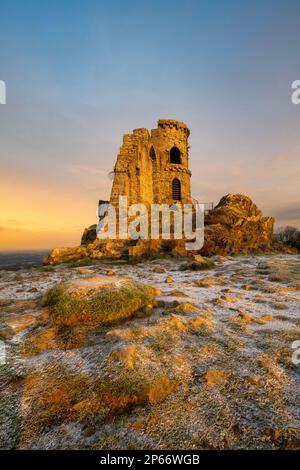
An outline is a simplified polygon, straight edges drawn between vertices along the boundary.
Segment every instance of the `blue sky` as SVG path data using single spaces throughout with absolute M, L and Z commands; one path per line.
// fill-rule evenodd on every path
M 299 142 L 300 106 L 291 105 L 291 83 L 300 77 L 300 2 L 296 0 L 198 0 L 164 1 L 40 0 L 0 0 L 0 78 L 7 84 L 7 105 L 0 107 L 0 145 L 1 195 L 3 207 L 0 226 L 5 249 L 10 232 L 18 233 L 39 247 L 48 247 L 55 243 L 72 244 L 78 240 L 83 225 L 94 223 L 96 200 L 108 197 L 111 183 L 106 175 L 113 167 L 123 134 L 137 127 L 154 128 L 159 118 L 173 118 L 186 122 L 190 128 L 192 183 L 193 195 L 201 201 L 217 201 L 227 192 L 242 192 L 250 195 L 267 215 L 276 215 L 279 225 L 289 223 L 300 226 L 299 164 Z M 23 218 L 18 215 L 16 198 L 23 201 Z M 13 243 L 22 245 L 22 238 L 17 237 Z M 30 227 L 26 227 L 25 219 L 32 221 Z M 43 215 L 47 206 L 47 222 Z

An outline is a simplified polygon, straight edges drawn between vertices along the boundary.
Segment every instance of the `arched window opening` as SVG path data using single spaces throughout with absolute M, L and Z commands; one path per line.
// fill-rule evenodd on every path
M 150 150 L 149 154 L 151 159 L 152 159 L 152 161 L 156 160 L 156 156 L 155 151 L 153 145 L 150 149 Z
M 172 182 L 172 199 L 175 200 L 181 200 L 181 184 L 179 179 L 175 178 Z
M 181 154 L 179 149 L 175 146 L 171 148 L 170 153 L 170 163 L 181 164 Z

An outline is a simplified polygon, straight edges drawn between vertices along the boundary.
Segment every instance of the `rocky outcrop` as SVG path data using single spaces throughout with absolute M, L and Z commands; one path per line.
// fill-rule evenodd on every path
M 43 263 L 45 265 L 52 265 L 70 262 L 72 262 L 88 257 L 88 249 L 84 246 L 76 246 L 78 247 L 66 248 L 54 248 L 49 255 L 44 258 Z
M 185 247 L 185 240 L 143 240 L 139 239 L 141 240 L 136 241 L 133 245 L 128 248 L 128 254 L 130 257 L 153 256 L 157 256 L 165 254 L 170 254 L 176 256 L 186 256 L 187 254 Z
M 97 236 L 96 229 L 97 225 L 95 223 L 84 230 L 81 240 L 81 245 L 87 245 L 94 242 L 96 240 Z
M 264 217 L 261 212 L 249 197 L 239 194 L 228 194 L 222 198 L 216 207 L 205 216 L 205 243 L 200 253 L 206 256 L 219 255 L 224 255 L 234 253 L 243 253 L 261 251 L 266 251 L 271 248 L 274 220 L 272 217 Z
M 55 265 L 63 263 L 76 262 L 87 259 L 94 260 L 98 260 L 104 257 L 114 258 L 117 259 L 123 256 L 124 252 L 126 249 L 127 241 L 121 240 L 101 240 L 97 239 L 93 242 L 86 245 L 81 245 L 76 247 L 66 248 L 54 248 L 49 255 L 44 258 L 43 263 L 45 265 Z
M 267 251 L 271 249 L 274 219 L 270 217 L 264 217 L 261 212 L 248 196 L 237 194 L 228 194 L 221 199 L 218 205 L 205 216 L 205 228 L 204 232 L 205 240 L 204 246 L 201 251 L 202 256 L 225 255 L 235 253 L 245 253 L 261 251 Z M 95 238 L 96 230 L 96 224 L 84 230 L 80 247 L 70 248 L 56 248 L 44 259 L 44 264 L 57 264 L 81 260 L 82 258 L 99 259 L 105 257 L 117 259 L 123 257 L 159 256 L 167 253 L 176 256 L 196 255 L 198 253 L 186 251 L 185 246 L 185 240 L 100 240 Z
M 187 254 L 184 245 L 184 240 L 101 240 L 97 239 L 92 243 L 72 248 L 55 248 L 49 255 L 44 258 L 43 265 L 55 265 L 63 263 L 78 262 L 87 258 L 91 260 L 99 260 L 105 258 L 117 259 L 131 257 L 131 258 L 146 257 L 154 257 L 165 254 L 170 254 L 174 256 L 186 256 Z

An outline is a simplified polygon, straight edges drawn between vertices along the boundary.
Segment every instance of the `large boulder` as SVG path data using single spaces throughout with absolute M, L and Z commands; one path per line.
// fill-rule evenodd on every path
M 43 263 L 45 265 L 54 265 L 64 263 L 73 262 L 82 259 L 87 258 L 89 255 L 87 248 L 82 245 L 75 247 L 69 248 L 65 247 L 61 248 L 54 248 L 49 255 L 44 258 Z
M 44 258 L 43 263 L 45 265 L 54 265 L 63 263 L 98 260 L 104 257 L 115 259 L 121 258 L 126 248 L 126 240 L 101 240 L 97 239 L 92 243 L 79 245 L 79 246 L 67 248 L 54 248 L 49 255 Z
M 249 197 L 239 194 L 228 194 L 222 198 L 216 207 L 205 216 L 205 228 L 204 232 L 205 240 L 201 253 L 205 256 L 219 255 L 223 255 L 235 253 L 243 253 L 262 251 L 266 251 L 271 248 L 274 220 L 272 217 L 264 217 L 261 212 Z

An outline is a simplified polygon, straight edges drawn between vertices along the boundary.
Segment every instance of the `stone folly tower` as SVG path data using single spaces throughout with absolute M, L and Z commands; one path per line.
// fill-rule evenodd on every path
M 158 121 L 158 126 L 149 133 L 147 129 L 143 128 L 136 129 L 130 134 L 124 134 L 123 141 L 114 169 L 114 176 L 110 200 L 111 204 L 118 206 L 119 196 L 127 196 L 129 205 L 136 203 L 142 203 L 148 205 L 154 203 L 171 205 L 175 203 L 191 203 L 190 177 L 188 149 L 188 139 L 190 132 L 188 128 L 184 123 L 174 120 L 162 119 Z

